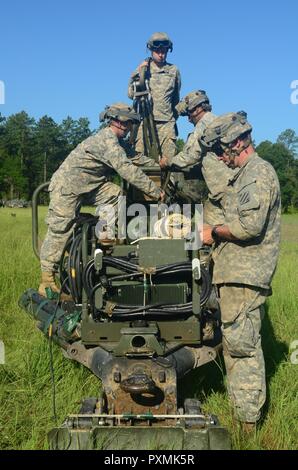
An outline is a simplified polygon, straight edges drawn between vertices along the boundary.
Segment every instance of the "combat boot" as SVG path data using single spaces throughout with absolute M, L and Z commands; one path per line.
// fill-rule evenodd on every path
M 38 290 L 38 293 L 43 296 L 52 300 L 55 300 L 59 298 L 60 301 L 73 301 L 72 296 L 67 294 L 63 292 L 60 293 L 60 289 L 58 287 L 55 282 L 55 276 L 53 272 L 44 272 L 43 270 L 42 274 L 41 283 Z
M 252 435 L 256 430 L 256 423 L 248 422 L 241 422 L 241 428 L 243 433 L 247 435 Z
M 50 293 L 51 291 L 55 294 L 59 294 L 60 293 L 60 289 L 56 286 L 54 273 L 52 272 L 42 271 L 41 276 L 41 283 L 39 287 L 38 292 L 41 296 L 48 297 L 46 289 L 50 289 L 49 290 Z

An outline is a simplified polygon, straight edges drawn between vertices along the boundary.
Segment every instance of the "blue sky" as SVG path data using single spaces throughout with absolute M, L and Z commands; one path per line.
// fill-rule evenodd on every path
M 86 116 L 90 119 L 92 128 L 98 127 L 98 115 L 105 105 L 117 101 L 127 101 L 127 83 L 130 74 L 147 55 L 146 41 L 154 31 L 166 31 L 173 40 L 174 50 L 168 57 L 169 61 L 178 65 L 182 76 L 182 96 L 195 89 L 206 89 L 216 114 L 243 109 L 247 111 L 249 119 L 254 128 L 254 136 L 257 142 L 267 139 L 274 141 L 280 132 L 291 127 L 298 133 L 298 105 L 291 104 L 291 83 L 298 78 L 298 36 L 297 32 L 298 2 L 294 0 L 286 0 L 274 2 L 250 0 L 250 2 L 185 0 L 181 2 L 151 0 L 147 2 L 131 1 L 62 0 L 40 1 L 30 0 L 24 1 L 10 0 L 0 6 L 0 79 L 5 85 L 5 104 L 0 104 L 0 112 L 5 116 L 24 110 L 37 119 L 46 114 L 52 117 L 58 122 L 68 115 L 74 118 Z M 191 127 L 183 117 L 178 122 L 180 136 L 185 138 Z

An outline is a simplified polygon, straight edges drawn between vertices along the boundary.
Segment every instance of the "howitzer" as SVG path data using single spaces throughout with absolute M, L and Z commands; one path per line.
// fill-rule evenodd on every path
M 201 249 L 185 249 L 185 238 L 174 238 L 167 224 L 167 234 L 158 236 L 145 236 L 132 240 L 132 228 L 136 227 L 136 217 L 129 218 L 126 240 L 103 240 L 98 237 L 97 227 L 98 219 L 88 215 L 77 220 L 73 233 L 65 247 L 60 264 L 60 281 L 63 291 L 72 296 L 72 301 L 63 302 L 42 296 L 30 288 L 21 296 L 19 303 L 37 322 L 38 328 L 61 347 L 67 358 L 78 362 L 91 370 L 102 381 L 97 397 L 85 398 L 78 413 L 69 415 L 61 426 L 54 429 L 48 435 L 50 449 L 57 449 L 182 449 L 230 449 L 229 435 L 214 416 L 204 414 L 197 399 L 186 399 L 183 404 L 177 393 L 177 382 L 190 371 L 214 360 L 221 347 L 221 338 L 217 305 L 212 298 L 212 287 L 207 265 Z M 33 198 L 33 246 L 37 256 L 38 195 L 47 185 L 41 185 L 36 191 Z M 212 328 L 208 336 L 204 333 L 207 319 Z M 159 231 L 162 224 L 160 218 L 158 224 Z M 150 202 L 144 200 L 144 204 L 149 206 Z

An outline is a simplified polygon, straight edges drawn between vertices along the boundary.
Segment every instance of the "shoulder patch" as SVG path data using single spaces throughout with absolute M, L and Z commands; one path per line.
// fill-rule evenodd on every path
M 249 202 L 250 200 L 250 195 L 249 191 L 244 191 L 240 193 L 239 197 L 239 201 L 240 205 L 243 205 Z

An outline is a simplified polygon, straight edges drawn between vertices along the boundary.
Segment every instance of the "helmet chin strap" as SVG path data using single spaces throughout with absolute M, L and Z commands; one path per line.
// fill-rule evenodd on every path
M 201 106 L 200 108 L 196 114 L 193 118 L 193 120 L 191 117 L 191 121 L 194 122 L 195 120 L 195 124 L 200 121 L 202 117 L 202 114 L 206 113 L 205 112 L 205 111 Z
M 249 147 L 250 143 L 250 141 L 243 141 L 240 147 L 236 149 L 228 147 L 222 147 L 224 151 L 225 154 L 234 161 L 236 157 L 238 157 L 245 149 Z
M 113 126 L 123 131 L 124 131 L 128 128 L 126 126 L 122 126 L 124 125 L 120 122 L 122 121 L 116 120 L 112 120 L 111 122 Z

